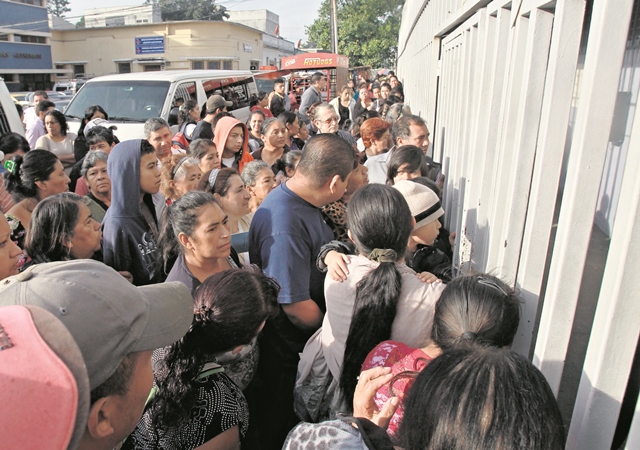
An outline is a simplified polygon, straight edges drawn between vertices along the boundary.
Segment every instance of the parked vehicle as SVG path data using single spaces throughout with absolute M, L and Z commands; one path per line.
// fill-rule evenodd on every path
M 109 121 L 118 127 L 116 134 L 120 140 L 144 138 L 143 127 L 146 120 L 153 117 L 161 117 L 168 120 L 170 112 L 177 99 L 195 100 L 204 108 L 208 97 L 215 94 L 221 95 L 234 104 L 227 109 L 238 119 L 245 122 L 249 115 L 249 101 L 252 94 L 257 93 L 257 89 L 253 74 L 249 71 L 197 70 L 187 71 L 167 71 L 134 73 L 97 77 L 87 81 L 74 97 L 65 113 L 72 130 L 77 127 L 87 107 L 93 105 L 101 105 L 109 115 Z
M 15 132 L 24 135 L 24 129 L 16 108 L 15 103 L 8 90 L 2 78 L 0 78 L 0 135 L 11 132 Z

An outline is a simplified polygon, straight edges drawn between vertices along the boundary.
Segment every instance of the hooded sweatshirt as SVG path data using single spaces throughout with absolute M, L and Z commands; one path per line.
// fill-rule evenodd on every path
M 248 140 L 249 142 L 249 132 L 247 126 L 235 118 L 229 117 L 223 117 L 217 122 L 213 141 L 217 150 L 219 158 L 222 162 L 222 156 L 228 136 L 233 128 L 239 125 L 242 126 L 244 133 L 244 140 L 242 149 L 235 155 L 235 159 L 232 167 L 236 169 L 241 173 L 245 164 L 254 160 L 249 151 Z
M 112 184 L 111 205 L 107 211 L 103 223 L 103 242 L 104 262 L 118 271 L 129 271 L 133 277 L 133 283 L 137 286 L 160 282 L 158 266 L 158 251 L 155 238 L 150 227 L 142 214 L 140 199 L 140 180 L 141 140 L 128 140 L 116 145 L 110 153 L 107 170 Z M 145 194 L 143 200 L 155 218 L 155 210 L 151 194 Z

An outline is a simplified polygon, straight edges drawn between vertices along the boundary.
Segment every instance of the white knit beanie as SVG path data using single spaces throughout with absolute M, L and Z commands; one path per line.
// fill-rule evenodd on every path
M 444 214 L 440 201 L 436 193 L 424 185 L 408 180 L 402 180 L 396 183 L 392 186 L 399 191 L 405 199 L 416 222 L 414 230 L 424 226 L 436 220 Z

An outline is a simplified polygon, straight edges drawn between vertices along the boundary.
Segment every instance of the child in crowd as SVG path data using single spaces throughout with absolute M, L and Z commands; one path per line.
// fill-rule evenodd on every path
M 159 192 L 161 181 L 160 172 L 154 148 L 145 140 L 129 140 L 115 146 L 108 159 L 108 170 L 112 184 L 112 202 L 103 220 L 103 240 L 104 262 L 116 270 L 130 272 L 133 277 L 133 283 L 137 286 L 160 282 L 162 278 L 157 262 L 158 258 L 156 240 L 158 233 L 158 223 L 152 196 Z
M 215 135 L 213 141 L 218 151 L 219 157 L 224 167 L 233 168 L 241 173 L 245 164 L 255 159 L 250 155 L 248 142 L 249 138 L 249 133 L 246 125 L 234 118 L 230 117 L 223 117 L 215 124 Z

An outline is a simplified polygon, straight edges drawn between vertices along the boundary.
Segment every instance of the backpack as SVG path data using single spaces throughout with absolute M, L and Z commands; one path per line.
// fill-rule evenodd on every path
M 186 151 L 190 143 L 185 134 L 186 126 L 190 124 L 186 121 L 181 128 L 172 138 L 172 148 L 178 150 L 182 150 Z

